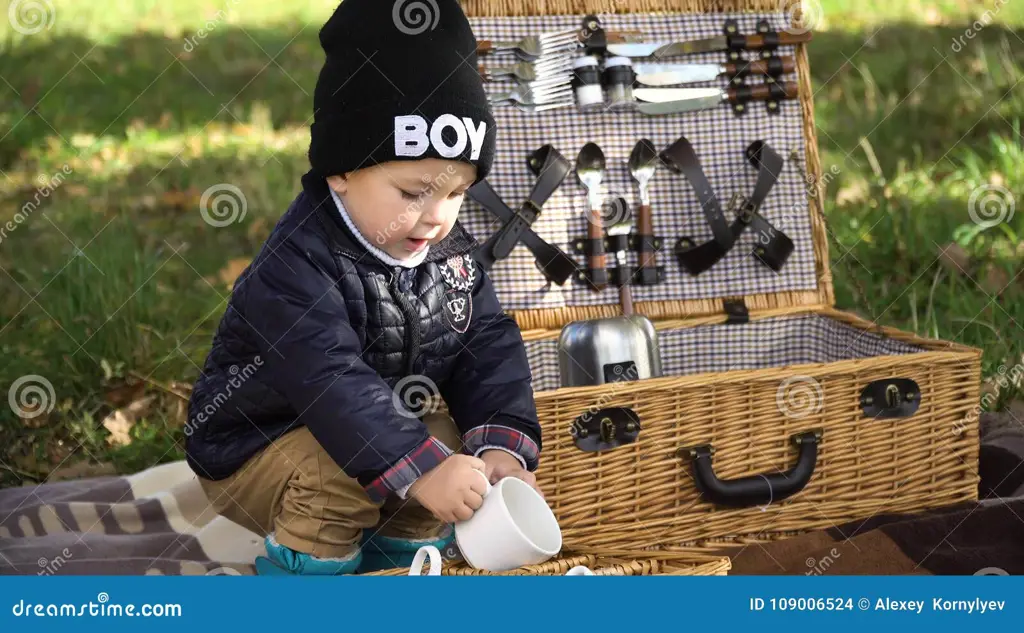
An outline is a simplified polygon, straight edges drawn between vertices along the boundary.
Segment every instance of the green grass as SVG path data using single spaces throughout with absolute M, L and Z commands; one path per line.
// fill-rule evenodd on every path
M 0 20 L 0 232 L 0 391 L 25 375 L 43 376 L 52 384 L 57 406 L 48 415 L 23 422 L 0 406 L 0 485 L 39 481 L 66 458 L 113 463 L 122 472 L 181 457 L 183 402 L 179 396 L 197 376 L 233 278 L 227 263 L 251 257 L 296 191 L 305 168 L 311 95 L 321 59 L 316 33 L 334 1 L 294 3 L 181 0 L 174 2 L 54 0 L 53 27 L 27 37 Z M 1024 279 L 1017 277 L 1023 256 L 1024 208 L 1001 225 L 981 231 L 968 214 L 972 193 L 985 185 L 1001 187 L 1021 198 L 1024 180 L 1021 128 L 1024 112 L 1024 4 L 952 0 L 903 2 L 822 1 L 822 22 L 810 50 L 822 166 L 839 172 L 824 194 L 838 306 L 886 325 L 982 347 L 985 376 L 1020 362 L 1024 351 Z M 210 227 L 197 212 L 201 193 L 217 183 L 234 183 L 245 193 L 245 218 L 220 228 Z M 132 443 L 113 448 L 101 421 L 112 409 L 137 397 L 143 389 L 155 399 L 132 428 Z M 938 260 L 942 247 L 955 241 L 965 250 L 964 270 Z M 19 215 L 40 190 L 39 177 L 62 183 L 22 220 Z M 956 51 L 953 44 L 988 9 L 995 18 Z M 136 387 L 138 375 L 153 381 Z

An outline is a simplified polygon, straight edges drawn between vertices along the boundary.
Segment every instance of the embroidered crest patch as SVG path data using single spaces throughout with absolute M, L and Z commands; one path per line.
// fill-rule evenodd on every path
M 467 292 L 471 290 L 474 284 L 476 277 L 476 264 L 470 255 L 461 255 L 448 258 L 439 268 L 443 281 L 452 289 L 458 291 Z
M 451 291 L 442 296 L 442 306 L 445 318 L 452 329 L 461 334 L 467 331 L 471 320 L 472 312 L 472 298 L 467 292 Z

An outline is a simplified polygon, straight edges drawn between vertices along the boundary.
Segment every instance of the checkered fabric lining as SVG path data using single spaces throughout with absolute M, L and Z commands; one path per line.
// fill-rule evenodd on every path
M 801 315 L 760 320 L 741 325 L 711 325 L 659 331 L 659 340 L 664 376 L 675 376 L 714 372 L 762 369 L 805 363 L 829 363 L 844 360 L 916 353 L 925 351 L 919 347 L 863 331 L 821 315 Z M 527 341 L 527 352 L 533 374 L 535 392 L 552 390 L 560 387 L 557 340 Z
M 710 270 L 695 278 L 682 271 L 670 250 L 679 236 L 689 236 L 699 243 L 712 236 L 693 190 L 683 177 L 660 168 L 649 186 L 656 235 L 665 239 L 657 262 L 666 268 L 667 280 L 653 287 L 633 286 L 636 301 L 690 299 L 816 289 L 817 285 L 805 174 L 804 141 L 799 101 L 785 101 L 778 115 L 769 115 L 761 103 L 753 103 L 746 114 L 738 118 L 727 103 L 711 110 L 652 117 L 637 113 L 585 112 L 571 106 L 538 113 L 523 112 L 510 105 L 493 106 L 498 128 L 495 162 L 488 180 L 510 207 L 516 208 L 528 197 L 536 179 L 527 168 L 526 157 L 548 142 L 574 163 L 580 149 L 588 140 L 601 145 L 609 165 L 602 185 L 609 196 L 625 196 L 633 209 L 638 202 L 636 186 L 627 169 L 628 155 L 641 137 L 650 138 L 657 149 L 664 149 L 684 133 L 694 146 L 706 174 L 724 207 L 734 193 L 750 195 L 758 174 L 744 158 L 745 149 L 755 140 L 766 140 L 786 161 L 782 175 L 765 202 L 761 213 L 794 241 L 797 247 L 779 274 L 756 262 L 751 253 L 752 233 L 745 234 L 731 252 Z M 618 303 L 617 290 L 610 288 L 598 293 L 569 281 L 560 287 L 546 282 L 526 247 L 518 244 L 511 256 L 497 264 L 491 273 L 500 299 L 506 309 L 529 309 Z M 600 16 L 607 30 L 639 29 L 649 41 L 678 41 L 720 35 L 726 18 L 738 18 L 741 32 L 754 33 L 758 19 L 767 18 L 777 28 L 785 28 L 786 14 L 668 14 L 609 14 Z M 572 240 L 586 237 L 587 193 L 572 172 L 548 201 L 533 228 L 542 238 L 563 248 L 582 265 L 586 259 L 568 248 Z M 477 39 L 515 39 L 527 35 L 579 27 L 581 15 L 471 18 Z M 459 219 L 481 242 L 501 225 L 495 217 L 467 197 Z M 665 61 L 684 63 L 724 63 L 725 52 L 679 56 Z M 481 57 L 485 65 L 503 65 L 516 60 L 512 52 L 504 52 Z M 509 90 L 512 82 L 486 82 L 488 91 Z M 724 79 L 679 87 L 727 87 Z M 779 55 L 794 55 L 793 47 L 781 47 Z M 745 59 L 757 59 L 757 52 L 747 52 Z M 637 266 L 636 253 L 630 252 L 630 263 Z M 796 81 L 795 73 L 783 79 Z

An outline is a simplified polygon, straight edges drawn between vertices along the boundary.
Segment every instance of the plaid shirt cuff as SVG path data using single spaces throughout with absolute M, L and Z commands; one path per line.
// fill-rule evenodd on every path
M 412 484 L 425 473 L 437 466 L 453 453 L 446 445 L 431 436 L 425 441 L 404 456 L 394 465 L 365 487 L 366 492 L 372 501 L 376 503 L 384 501 L 391 493 L 404 495 Z
M 507 453 L 515 457 L 519 462 L 524 470 L 528 469 L 525 459 L 519 454 L 505 447 L 492 445 L 486 445 L 479 448 L 474 452 L 474 456 L 479 458 L 482 453 L 489 450 L 499 450 Z
M 536 470 L 539 458 L 539 450 L 536 442 L 527 435 L 515 429 L 499 425 L 484 425 L 470 430 L 463 438 L 465 452 L 474 455 L 485 449 L 498 448 L 506 450 L 522 458 L 528 471 Z

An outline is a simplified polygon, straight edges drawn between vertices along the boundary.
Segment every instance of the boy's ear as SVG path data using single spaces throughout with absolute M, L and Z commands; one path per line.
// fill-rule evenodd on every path
M 347 178 L 343 175 L 332 175 L 325 178 L 330 188 L 340 195 L 346 193 L 347 189 Z

